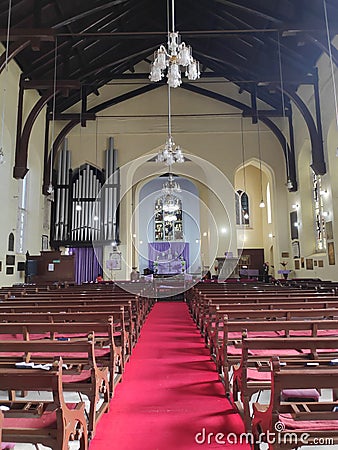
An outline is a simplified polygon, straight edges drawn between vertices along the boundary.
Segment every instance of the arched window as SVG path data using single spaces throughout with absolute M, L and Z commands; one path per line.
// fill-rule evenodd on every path
M 10 233 L 8 237 L 8 251 L 14 251 L 14 234 L 12 233 Z
M 163 211 L 163 202 L 162 198 L 158 198 L 155 203 L 154 222 L 154 226 L 155 228 L 154 233 L 155 237 L 155 241 L 170 241 L 183 240 L 183 232 L 182 209 L 182 203 L 180 199 L 178 203 L 179 207 L 177 211 L 170 213 Z
M 245 191 L 239 190 L 237 191 L 236 200 L 236 223 L 237 225 L 248 226 L 250 225 L 250 218 L 249 201 L 248 196 Z

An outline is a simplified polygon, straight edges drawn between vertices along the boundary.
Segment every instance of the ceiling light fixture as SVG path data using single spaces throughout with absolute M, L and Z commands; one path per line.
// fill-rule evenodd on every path
M 154 82 L 161 81 L 164 76 L 164 72 L 167 68 L 167 82 L 170 87 L 175 88 L 180 86 L 182 82 L 181 75 L 182 70 L 185 70 L 185 74 L 189 80 L 195 80 L 200 77 L 199 62 L 192 57 L 192 51 L 191 47 L 182 42 L 178 32 L 175 29 L 174 0 L 171 0 L 171 8 L 172 30 L 170 33 L 169 28 L 169 0 L 167 4 L 168 26 L 168 35 L 167 50 L 163 44 L 154 52 L 154 61 L 151 65 L 149 79 Z
M 181 191 L 180 185 L 176 182 L 175 182 L 172 174 L 169 174 L 168 179 L 163 185 L 162 192 L 162 207 L 164 214 L 163 218 L 165 222 L 173 222 L 177 220 L 176 213 L 180 210 L 181 206 L 180 200 L 175 194 Z
M 158 153 L 156 158 L 156 162 L 164 163 L 168 166 L 170 166 L 176 162 L 179 163 L 183 163 L 185 160 L 180 146 L 175 144 L 172 137 L 171 132 L 171 96 L 170 85 L 168 85 L 168 136 L 165 144 Z
M 244 135 L 243 122 L 243 117 L 241 117 L 241 137 L 242 157 L 242 165 L 243 175 L 244 191 L 247 196 L 246 176 L 245 157 Z M 242 213 L 245 220 L 248 220 L 249 218 L 249 214 L 248 209 L 247 209 L 243 209 Z M 248 204 L 247 203 L 247 208 L 248 208 Z
M 286 123 L 285 110 L 284 87 L 283 75 L 282 66 L 281 54 L 280 39 L 279 33 L 277 33 L 278 47 L 278 53 L 279 69 L 281 89 L 282 115 L 283 113 L 283 125 L 284 131 L 283 129 L 284 141 L 284 149 L 286 160 L 286 170 L 287 180 L 286 185 L 289 191 L 293 189 L 294 185 L 290 175 L 289 158 L 289 151 L 288 149 L 285 128 L 286 128 L 285 123 Z
M 260 180 L 261 200 L 259 204 L 260 209 L 261 208 L 265 208 L 265 204 L 263 198 L 263 191 L 262 172 L 262 167 L 261 150 L 260 131 L 259 119 L 257 116 L 258 138 L 258 143 L 259 161 L 260 179 Z

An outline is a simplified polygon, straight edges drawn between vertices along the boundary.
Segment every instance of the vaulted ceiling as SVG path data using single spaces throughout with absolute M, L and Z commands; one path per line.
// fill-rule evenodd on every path
M 192 46 L 194 57 L 201 62 L 201 78 L 219 77 L 237 84 L 240 90 L 252 92 L 274 109 L 280 110 L 281 96 L 273 87 L 280 84 L 282 72 L 283 83 L 295 91 L 300 84 L 313 82 L 315 75 L 313 68 L 321 53 L 328 50 L 327 30 L 324 11 L 324 0 L 180 0 L 175 3 L 175 24 L 183 40 Z M 17 50 L 16 59 L 27 80 L 53 80 L 55 65 L 58 80 L 78 80 L 87 93 L 99 93 L 99 89 L 112 79 L 131 78 L 147 80 L 148 72 L 142 62 L 151 63 L 153 52 L 167 40 L 167 0 L 12 0 L 10 20 L 11 47 L 19 46 L 25 39 L 31 39 L 31 45 Z M 330 34 L 335 35 L 338 21 L 338 0 L 325 0 Z M 79 101 L 79 93 L 74 91 L 66 98 L 59 93 L 56 100 L 56 112 L 61 113 Z M 0 5 L 0 18 L 1 38 L 5 45 L 9 0 L 1 0 Z M 337 56 L 334 49 L 333 58 Z
M 0 39 L 8 50 L 0 56 L 0 72 L 8 59 L 15 58 L 23 73 L 20 84 L 16 161 L 13 174 L 16 178 L 23 178 L 27 172 L 27 156 L 30 133 L 36 117 L 47 103 L 47 133 L 50 119 L 64 120 L 66 124 L 53 143 L 56 150 L 68 132 L 81 121 L 84 126 L 87 120 L 95 120 L 97 113 L 108 107 L 156 88 L 162 83 L 152 83 L 148 78 L 154 51 L 167 41 L 168 25 L 171 30 L 171 0 L 0 0 Z M 193 56 L 200 62 L 202 83 L 212 78 L 236 85 L 236 95 L 219 95 L 208 82 L 209 88 L 184 79 L 182 88 L 230 104 L 252 118 L 253 122 L 263 121 L 277 137 L 284 152 L 287 168 L 289 190 L 297 190 L 297 185 L 291 107 L 292 101 L 296 104 L 307 125 L 312 147 L 312 169 L 318 174 L 326 173 L 321 125 L 316 63 L 323 52 L 329 55 L 333 64 L 338 64 L 338 51 L 330 42 L 337 33 L 338 15 L 338 0 L 175 0 L 175 27 L 182 39 L 193 48 Z M 142 86 L 132 90 L 126 87 L 123 94 L 107 100 L 100 89 L 113 80 L 132 79 Z M 42 95 L 22 127 L 23 93 L 24 89 L 38 89 Z M 298 87 L 305 84 L 312 86 L 316 106 L 316 114 L 312 113 L 297 94 Z M 273 117 L 289 117 L 289 136 L 280 130 Z M 96 96 L 95 107 L 87 108 L 89 95 Z M 44 186 L 48 186 L 48 159 L 46 155 Z M 250 93 L 239 101 L 238 96 L 243 92 Z

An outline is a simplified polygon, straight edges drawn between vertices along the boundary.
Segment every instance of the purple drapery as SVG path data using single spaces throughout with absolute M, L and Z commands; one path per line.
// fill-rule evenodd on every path
M 178 273 L 182 271 L 180 269 L 181 265 L 181 260 L 185 261 L 185 271 L 189 273 L 189 243 L 181 242 L 154 242 L 148 244 L 148 262 L 150 270 L 154 270 L 154 261 L 158 261 L 158 273 Z
M 95 281 L 99 273 L 103 275 L 102 264 L 102 247 L 96 247 L 94 252 L 94 248 L 90 247 L 83 248 L 70 248 L 68 253 L 75 255 L 75 279 L 77 284 L 81 284 L 83 282 L 88 282 Z

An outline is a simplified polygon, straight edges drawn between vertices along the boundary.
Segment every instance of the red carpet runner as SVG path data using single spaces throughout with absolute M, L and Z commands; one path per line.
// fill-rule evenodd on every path
M 126 367 L 124 378 L 121 384 L 117 386 L 110 411 L 102 417 L 98 425 L 96 434 L 90 445 L 90 450 L 191 450 L 200 448 L 211 449 L 249 449 L 250 445 L 222 443 L 226 441 L 226 437 L 215 440 L 216 433 L 244 433 L 244 428 L 241 419 L 225 397 L 223 386 L 219 381 L 214 365 L 199 333 L 189 314 L 186 304 L 177 302 L 168 303 L 162 302 L 155 305 L 142 329 L 141 336 Z M 214 433 L 209 439 L 208 444 L 207 433 Z M 232 443 L 237 438 L 231 434 L 232 438 Z

